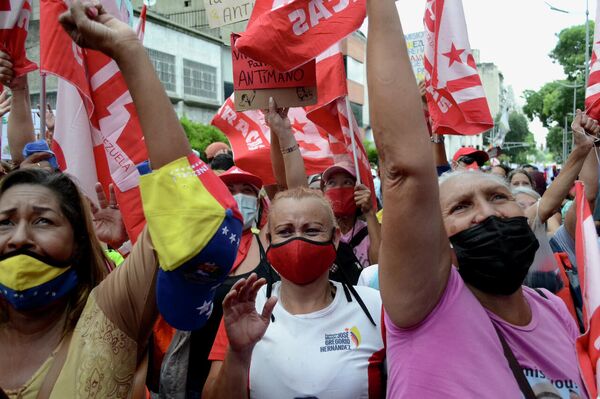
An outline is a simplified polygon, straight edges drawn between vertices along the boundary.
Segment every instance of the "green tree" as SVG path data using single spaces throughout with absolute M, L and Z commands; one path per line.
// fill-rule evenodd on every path
M 558 42 L 556 46 L 549 55 L 553 60 L 563 66 L 564 71 L 570 81 L 583 77 L 585 70 L 585 55 L 584 51 L 585 45 L 585 24 L 563 29 L 558 35 Z M 590 55 L 593 44 L 594 21 L 589 21 L 589 28 L 590 36 L 589 47 Z
M 562 131 L 566 119 L 569 124 L 572 118 L 574 94 L 574 88 L 569 86 L 580 86 L 576 90 L 576 108 L 584 109 L 584 103 L 585 91 L 583 86 L 585 65 L 585 25 L 579 25 L 563 29 L 557 36 L 559 41 L 549 55 L 553 61 L 558 63 L 562 66 L 567 80 L 547 82 L 539 91 L 529 90 L 524 91 L 524 96 L 526 103 L 522 110 L 531 120 L 537 116 L 544 126 L 550 130 L 546 138 L 546 149 L 553 154 L 556 161 L 562 162 Z M 592 52 L 593 40 L 590 40 L 588 51 Z M 594 32 L 594 23 L 590 21 L 590 32 Z
M 509 114 L 509 125 L 510 129 L 505 138 L 505 142 L 522 143 L 525 145 L 509 149 L 505 149 L 504 152 L 514 163 L 523 164 L 528 163 L 528 155 L 535 155 L 535 140 L 533 135 L 529 130 L 527 118 L 523 115 L 517 112 L 513 112 Z
M 368 159 L 371 164 L 377 165 L 378 163 L 378 153 L 374 143 L 373 143 L 369 141 L 365 141 L 364 140 L 363 145 L 367 154 Z
M 204 151 L 209 144 L 219 141 L 229 144 L 227 138 L 220 130 L 213 126 L 199 123 L 192 121 L 185 116 L 183 116 L 180 121 L 192 148 L 200 153 L 202 159 L 206 161 Z

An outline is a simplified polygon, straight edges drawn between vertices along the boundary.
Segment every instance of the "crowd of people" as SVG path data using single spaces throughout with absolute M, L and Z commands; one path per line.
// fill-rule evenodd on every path
M 367 61 L 371 122 L 378 151 L 379 194 L 359 182 L 354 164 L 339 163 L 308 177 L 286 110 L 271 100 L 264 116 L 271 135 L 271 161 L 277 184 L 269 187 L 257 176 L 238 167 L 227 143 L 213 143 L 205 149 L 205 163 L 191 148 L 142 44 L 129 26 L 108 14 L 100 4 L 75 1 L 59 22 L 78 45 L 103 52 L 114 59 L 121 70 L 137 110 L 149 156 L 149 167 L 141 175 L 140 188 L 146 225 L 139 237 L 128 237 L 113 188 L 96 185 L 97 199 L 87 198 L 73 179 L 60 171 L 50 145 L 55 121 L 51 108 L 44 114 L 49 132 L 45 140 L 34 137 L 27 77 L 15 78 L 10 56 L 0 51 L 0 80 L 13 94 L 0 96 L 0 114 L 9 111 L 8 132 L 12 163 L 1 163 L 0 198 L 0 398 L 302 398 L 588 398 L 576 357 L 575 340 L 584 331 L 583 304 L 575 248 L 576 218 L 572 190 L 575 180 L 584 181 L 586 200 L 594 208 L 598 190 L 598 160 L 595 143 L 600 135 L 599 123 L 579 110 L 571 123 L 575 143 L 558 176 L 547 186 L 545 175 L 530 164 L 513 170 L 505 165 L 484 166 L 490 159 L 486 151 L 464 146 L 448 162 L 443 136 L 429 135 L 423 112 L 423 86 L 416 85 L 394 1 L 369 1 Z M 129 251 L 118 251 L 128 242 L 135 242 Z

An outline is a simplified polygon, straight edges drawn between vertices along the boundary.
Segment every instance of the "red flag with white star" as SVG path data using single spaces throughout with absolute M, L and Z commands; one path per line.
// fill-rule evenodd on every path
M 231 145 L 236 166 L 260 177 L 265 185 L 274 184 L 275 180 L 272 169 L 270 154 L 270 130 L 266 125 L 262 112 L 255 110 L 237 113 L 231 96 L 223 105 L 210 123 L 225 133 Z M 306 175 L 310 175 L 320 173 L 333 164 L 333 160 L 328 141 L 324 138 L 326 134 L 306 117 L 306 113 L 303 108 L 290 108 L 288 115 L 305 164 Z
M 600 119 L 600 62 L 598 62 L 600 51 L 600 26 L 598 25 L 600 22 L 600 7 L 597 7 L 596 16 L 596 21 L 594 37 L 594 41 L 591 60 L 590 73 L 586 90 L 585 106 L 586 110 L 586 114 L 595 119 Z
M 493 121 L 469 43 L 465 19 L 461 0 L 427 0 L 424 22 L 427 37 L 424 63 L 426 74 L 427 101 L 435 134 L 477 135 L 493 128 Z

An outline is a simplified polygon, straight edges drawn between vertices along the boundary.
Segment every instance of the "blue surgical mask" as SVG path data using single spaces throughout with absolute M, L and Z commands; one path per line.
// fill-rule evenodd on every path
M 258 201 L 257 197 L 240 193 L 233 195 L 233 196 L 238 206 L 238 208 L 243 217 L 244 224 L 243 225 L 243 229 L 244 231 L 252 227 L 257 220 L 258 210 Z
M 57 263 L 28 252 L 20 251 L 8 255 L 0 259 L 0 296 L 17 310 L 29 310 L 39 308 L 55 301 L 69 294 L 78 284 L 76 272 L 69 264 Z

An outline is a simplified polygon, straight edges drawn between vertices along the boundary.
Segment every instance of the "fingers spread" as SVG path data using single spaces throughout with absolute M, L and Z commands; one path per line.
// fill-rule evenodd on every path
M 263 308 L 261 315 L 264 320 L 270 321 L 271 316 L 275 306 L 277 304 L 278 298 L 274 296 L 271 296 L 266 302 Z
M 103 188 L 101 184 L 100 183 L 96 183 L 95 188 L 98 201 L 100 208 L 103 209 L 107 208 L 109 205 L 109 203 L 107 199 Z

